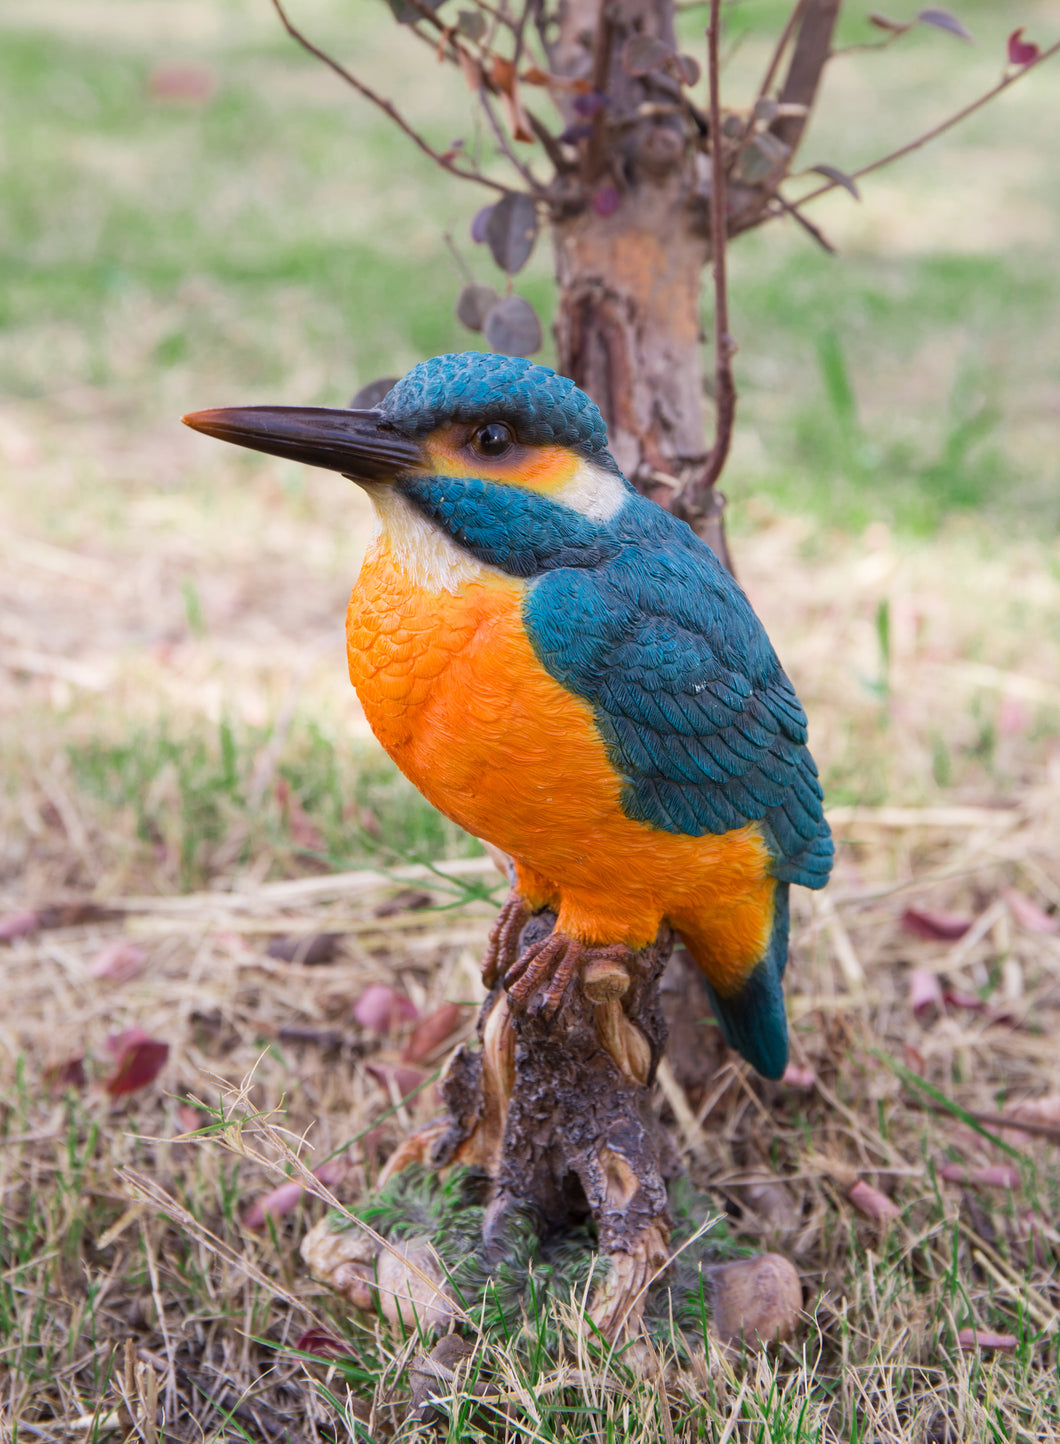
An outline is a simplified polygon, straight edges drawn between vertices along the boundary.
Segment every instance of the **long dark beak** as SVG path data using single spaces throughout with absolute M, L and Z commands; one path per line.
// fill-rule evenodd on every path
M 396 475 L 416 469 L 423 463 L 420 446 L 393 429 L 378 410 L 346 410 L 306 407 L 254 406 L 204 410 L 184 415 L 183 422 L 194 429 L 227 442 L 310 465 L 338 471 L 356 481 L 391 481 Z

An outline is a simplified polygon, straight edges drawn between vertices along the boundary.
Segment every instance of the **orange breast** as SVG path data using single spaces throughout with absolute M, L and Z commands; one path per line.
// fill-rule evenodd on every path
M 346 622 L 350 674 L 370 725 L 384 748 L 433 805 L 470 832 L 506 850 L 516 861 L 521 889 L 535 906 L 555 906 L 562 929 L 585 942 L 645 946 L 665 919 L 683 934 L 714 983 L 724 991 L 736 986 L 766 945 L 772 918 L 773 880 L 766 875 L 767 854 L 754 824 L 720 837 L 689 838 L 663 832 L 625 817 L 620 804 L 620 783 L 594 725 L 591 709 L 547 674 L 535 657 L 522 625 L 523 583 L 487 573 L 460 586 L 456 595 L 417 588 L 383 542 L 368 556 L 350 601 Z

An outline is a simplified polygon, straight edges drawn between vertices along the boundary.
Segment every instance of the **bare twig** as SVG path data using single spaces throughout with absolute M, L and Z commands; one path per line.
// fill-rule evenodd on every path
M 592 82 L 594 93 L 603 94 L 607 89 L 614 29 L 608 0 L 602 0 L 593 43 Z M 597 180 L 604 166 L 605 144 L 605 108 L 601 107 L 593 117 L 591 132 L 584 152 L 582 174 L 585 181 L 591 184 Z
M 1005 74 L 999 82 L 968 105 L 913 140 L 866 165 L 847 174 L 849 179 L 856 179 L 874 172 L 915 151 L 970 116 L 1023 77 L 1060 51 L 1060 40 L 1041 52 L 1035 60 L 1014 71 Z M 829 181 L 799 199 L 794 205 L 801 207 L 836 188 L 841 182 Z
M 400 113 L 390 101 L 379 95 L 336 60 L 309 40 L 293 23 L 287 14 L 282 0 L 270 0 L 288 34 L 307 51 L 331 69 L 363 97 L 378 107 L 439 167 L 462 179 L 474 181 L 502 194 L 509 188 L 477 171 L 458 166 L 431 145 Z
M 565 156 L 556 138 L 539 119 L 531 109 L 525 111 L 527 120 L 536 137 L 541 143 L 558 174 L 570 173 L 575 168 L 571 161 Z
M 842 0 L 806 0 L 788 69 L 778 99 L 782 108 L 770 127 L 771 132 L 787 147 L 793 157 L 798 148 L 814 105 L 824 69 L 831 53 L 831 43 Z
M 836 254 L 836 248 L 816 225 L 809 221 L 797 208 L 776 192 L 773 198 L 782 213 L 786 213 L 802 227 L 812 238 L 819 245 L 829 254 Z
M 500 148 L 504 155 L 535 194 L 543 193 L 545 188 L 529 168 L 515 153 L 510 145 L 490 100 L 485 85 L 479 87 L 478 98 Z
M 718 52 L 720 25 L 720 0 L 711 0 L 710 20 L 707 32 L 707 43 L 712 185 L 711 192 L 711 243 L 715 306 L 714 323 L 715 349 L 715 430 L 714 441 L 701 477 L 697 479 L 697 490 L 702 493 L 714 485 L 724 466 L 730 447 L 736 407 L 736 394 L 731 359 L 735 348 L 729 329 L 726 258 L 727 221 L 725 168 L 722 141 Z
M 781 61 L 795 28 L 801 19 L 808 0 L 798 0 L 791 12 L 775 47 L 765 74 L 758 90 L 758 99 L 765 98 L 771 88 Z

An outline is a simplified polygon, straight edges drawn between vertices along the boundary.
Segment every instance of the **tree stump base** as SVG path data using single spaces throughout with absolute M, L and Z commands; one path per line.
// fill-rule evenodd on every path
M 488 1334 L 494 1326 L 507 1334 L 549 1314 L 544 1298 L 589 1301 L 589 1318 L 604 1340 L 616 1342 L 681 1324 L 701 1329 L 704 1308 L 716 1318 L 725 1339 L 788 1336 L 802 1303 L 797 1275 L 789 1262 L 772 1255 L 742 1260 L 706 1200 L 695 1196 L 681 1175 L 677 1153 L 650 1109 L 650 1092 L 667 1033 L 659 1002 L 659 982 L 674 943 L 666 928 L 651 946 L 621 962 L 611 952 L 589 960 L 571 979 L 558 1008 L 535 996 L 513 1011 L 501 976 L 494 983 L 478 1017 L 478 1046 L 462 1045 L 450 1059 L 440 1086 L 446 1113 L 402 1143 L 387 1163 L 375 1198 L 352 1211 L 376 1237 L 340 1214 L 321 1221 L 304 1239 L 301 1252 L 312 1271 L 362 1309 L 378 1307 L 395 1323 L 442 1331 L 469 1317 Z M 523 955 L 553 931 L 555 917 L 546 911 L 529 919 L 518 942 Z

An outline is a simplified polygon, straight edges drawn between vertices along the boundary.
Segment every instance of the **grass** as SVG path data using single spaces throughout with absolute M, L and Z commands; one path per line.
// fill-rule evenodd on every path
M 4 947 L 0 1043 L 0 1439 L 426 1439 L 406 1400 L 419 1342 L 344 1309 L 305 1276 L 296 1243 L 329 1201 L 309 1194 L 269 1232 L 246 1229 L 248 1207 L 304 1157 L 344 1159 L 338 1204 L 357 1207 L 388 1151 L 431 1110 L 431 1091 L 398 1106 L 365 1065 L 394 1065 L 405 1039 L 373 1035 L 350 1012 L 370 982 L 392 985 L 421 1010 L 474 999 L 493 879 L 471 870 L 446 886 L 417 863 L 478 852 L 404 785 L 368 737 L 345 678 L 340 618 L 369 518 L 341 481 L 211 446 L 175 424 L 184 409 L 243 400 L 341 403 L 362 383 L 468 341 L 451 314 L 459 281 L 442 236 L 448 227 L 481 279 L 494 280 L 483 253 L 463 240 L 480 197 L 450 185 L 283 39 L 266 4 L 10 2 L 0 52 L 0 179 L 0 518 L 0 911 L 76 900 L 111 904 L 111 915 L 52 913 L 50 926 Z M 732 247 L 741 416 L 727 485 L 739 571 L 806 703 L 830 802 L 839 812 L 840 864 L 831 913 L 800 899 L 790 994 L 796 1055 L 817 1081 L 806 1090 L 763 1084 L 731 1062 L 685 1095 L 702 1128 L 681 1140 L 693 1182 L 710 1191 L 741 1243 L 788 1252 L 804 1277 L 807 1322 L 799 1339 L 769 1357 L 731 1358 L 697 1332 L 650 1360 L 604 1359 L 577 1309 L 559 1321 L 565 1350 L 548 1363 L 473 1330 L 470 1372 L 498 1396 L 472 1396 L 459 1373 L 432 1437 L 567 1440 L 1043 1440 L 1060 1430 L 1056 1336 L 1059 1191 L 1054 1143 L 976 1124 L 1016 1099 L 1060 1094 L 1056 936 L 1026 931 L 1002 896 L 1012 886 L 1056 915 L 1060 572 L 1054 427 L 1060 360 L 1054 277 L 1058 222 L 1055 87 L 1034 76 L 937 148 L 818 209 L 840 259 L 777 227 Z M 924 29 L 895 51 L 840 59 L 804 156 L 850 168 L 996 78 L 1008 28 L 1054 33 L 1056 4 L 959 7 L 979 39 L 974 49 Z M 440 142 L 470 132 L 465 102 L 385 15 L 307 0 L 300 18 L 402 100 Z M 136 1027 L 170 1044 L 161 1078 L 123 1100 L 107 1094 L 108 1037 Z M 973 947 L 920 941 L 900 925 L 909 902 L 989 920 Z M 732 85 L 758 74 L 777 4 L 733 8 Z M 908 974 L 922 965 L 986 1007 L 911 1013 Z M 341 934 L 333 961 L 308 967 L 265 951 L 277 934 Z M 159 97 L 157 71 L 177 61 L 208 72 L 213 94 L 202 102 Z M 940 1170 L 958 1159 L 970 1168 L 1015 1161 L 1020 1183 L 1006 1190 L 945 1181 Z M 859 1177 L 894 1199 L 900 1217 L 884 1225 L 857 1213 L 849 1191 Z M 92 974 L 104 949 L 119 941 L 142 951 L 141 971 L 124 981 Z M 518 284 L 547 314 L 553 291 L 543 246 Z M 295 1345 L 311 1327 L 344 1341 L 352 1353 L 323 1361 Z M 961 1349 L 959 1330 L 1013 1334 L 1012 1354 Z M 370 890 L 320 893 L 331 868 L 363 868 Z
M 428 1438 L 407 1410 L 407 1373 L 426 1346 L 380 1318 L 355 1316 L 306 1277 L 294 1250 L 308 1222 L 332 1205 L 359 1208 L 381 1156 L 434 1106 L 425 1096 L 395 1114 L 357 1059 L 393 1060 L 401 1040 L 379 1039 L 350 1020 L 349 1005 L 371 980 L 385 980 L 430 1010 L 444 998 L 467 998 L 490 909 L 469 903 L 457 917 L 426 911 L 380 913 L 379 902 L 399 886 L 380 878 L 360 902 L 339 883 L 333 900 L 282 908 L 269 888 L 203 896 L 198 909 L 171 904 L 48 930 L 9 948 L 5 971 L 4 1043 L 25 1062 L 6 1079 L 0 1170 L 5 1200 L 0 1327 L 8 1415 L 37 1438 L 98 1409 L 106 1433 L 148 1429 L 145 1399 L 162 1401 L 166 1438 L 220 1437 L 230 1413 L 250 1438 Z M 1039 1089 L 1050 1067 L 1058 1011 L 1056 939 L 999 920 L 970 947 L 916 941 L 899 923 L 906 902 L 965 909 L 1011 882 L 1042 897 L 1042 870 L 1056 854 L 1051 794 L 1041 793 L 1012 818 L 984 812 L 949 830 L 928 811 L 899 826 L 871 815 L 840 825 L 848 848 L 835 903 L 864 980 L 853 982 L 828 915 L 800 897 L 790 1000 L 797 1059 L 815 1078 L 810 1087 L 764 1084 L 732 1062 L 687 1098 L 704 1119 L 702 1132 L 678 1135 L 694 1182 L 706 1187 L 743 1245 L 779 1247 L 797 1260 L 807 1293 L 803 1334 L 768 1359 L 732 1356 L 691 1326 L 657 1343 L 657 1363 L 634 1352 L 608 1360 L 578 1311 L 551 1305 L 563 1342 L 558 1355 L 534 1358 L 533 1338 L 468 1328 L 476 1369 L 503 1417 L 459 1386 L 441 1396 L 442 1437 L 577 1439 L 721 1438 L 798 1440 L 927 1439 L 949 1418 L 956 1438 L 1046 1439 L 1060 1414 L 1056 1343 L 1059 1185 L 1052 1141 L 967 1123 Z M 122 1100 L 105 1095 L 103 1034 L 135 1024 L 172 1045 L 160 1081 Z M 345 1174 L 260 1233 L 244 1226 L 251 1203 L 289 1174 L 293 1158 L 344 1160 Z M 910 1014 L 903 977 L 910 965 L 945 968 L 946 985 L 982 998 L 985 1012 L 949 1007 L 934 1020 Z M 276 963 L 261 948 L 276 927 L 342 932 L 344 947 L 326 967 Z M 127 983 L 93 979 L 86 967 L 104 943 L 123 934 L 148 952 L 142 974 Z M 1020 1182 L 1003 1189 L 944 1181 L 940 1168 L 958 1159 L 970 1170 L 1015 1159 Z M 899 1209 L 892 1223 L 860 1216 L 848 1194 L 855 1178 L 881 1188 Z M 1011 1355 L 968 1352 L 957 1341 L 962 1328 L 1013 1335 Z M 88 1081 L 81 1089 L 47 1085 L 48 1068 L 83 1050 Z

